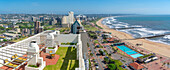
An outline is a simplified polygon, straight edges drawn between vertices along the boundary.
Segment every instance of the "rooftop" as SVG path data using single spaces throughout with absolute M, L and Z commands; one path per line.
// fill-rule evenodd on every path
M 141 65 L 136 62 L 132 63 L 129 64 L 129 65 L 138 70 L 143 68 L 145 67 Z

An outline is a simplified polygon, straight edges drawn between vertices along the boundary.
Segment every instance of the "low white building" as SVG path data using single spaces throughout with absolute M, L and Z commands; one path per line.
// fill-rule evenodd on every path
M 17 38 L 21 35 L 19 34 L 7 33 L 3 33 L 4 36 L 12 39 L 13 39 Z

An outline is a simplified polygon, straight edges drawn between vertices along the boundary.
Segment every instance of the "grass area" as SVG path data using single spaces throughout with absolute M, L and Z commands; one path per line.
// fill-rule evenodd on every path
M 99 43 L 98 40 L 94 40 L 94 43 Z
M 79 67 L 79 62 L 80 61 L 76 60 L 76 55 L 77 57 L 76 52 L 77 54 L 76 48 L 70 47 L 61 47 L 57 50 L 56 54 L 60 56 L 59 60 L 58 61 L 55 65 L 49 65 L 44 68 L 44 70 L 75 70 L 75 68 Z
M 76 45 L 78 43 L 61 43 L 61 45 Z
M 152 54 L 147 54 L 149 55 L 145 55 L 138 58 L 144 58 L 154 55 Z
M 90 21 L 96 25 L 94 26 L 96 26 L 101 29 L 103 29 L 103 28 L 97 25 L 96 22 L 100 20 L 102 18 L 98 18 L 97 20 Z
M 57 27 L 53 27 L 53 28 L 46 29 L 49 30 L 55 30 L 56 28 Z
M 27 38 L 29 37 L 22 37 L 24 38 L 15 39 L 17 40 L 12 40 L 12 42 L 18 42 Z
M 70 31 L 72 29 L 70 28 L 61 28 L 59 31 L 61 32 Z
M 98 31 L 98 29 L 97 28 L 90 25 L 83 25 L 86 30 L 91 31 Z
M 111 70 L 127 70 L 125 69 L 124 69 L 120 66 L 124 64 L 119 60 L 117 60 L 111 59 L 111 64 L 108 64 L 108 68 Z
M 17 23 L 17 26 L 18 24 L 21 29 L 24 28 L 34 28 L 33 23 Z
M 27 65 L 30 67 L 38 68 L 38 66 L 34 65 Z
M 48 49 L 54 49 L 54 47 L 48 47 Z

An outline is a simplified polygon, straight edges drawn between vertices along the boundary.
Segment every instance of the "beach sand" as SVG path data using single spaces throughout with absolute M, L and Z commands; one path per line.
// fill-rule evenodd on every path
M 136 43 L 140 44 L 144 44 L 141 46 L 136 46 L 142 48 L 143 48 L 154 53 L 155 53 L 165 56 L 170 57 L 170 45 L 162 44 L 163 43 L 158 43 L 146 40 L 147 39 L 138 39 L 136 40 L 124 40 L 124 42 L 128 42 L 134 45 L 138 44 Z M 113 36 L 116 36 L 120 39 L 133 39 L 133 37 L 129 34 L 123 32 L 117 31 L 113 29 L 111 29 L 105 25 L 104 25 L 101 23 L 103 19 L 106 19 L 104 18 L 103 18 L 96 22 L 97 25 L 102 27 L 103 29 L 103 31 L 110 32 L 111 32 Z

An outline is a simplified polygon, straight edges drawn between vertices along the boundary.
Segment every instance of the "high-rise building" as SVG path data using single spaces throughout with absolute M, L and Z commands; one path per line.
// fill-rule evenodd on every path
M 33 22 L 37 21 L 36 20 L 36 17 L 33 17 L 32 15 L 31 20 Z
M 34 24 L 34 34 L 36 34 L 40 33 L 40 29 L 39 31 L 41 24 L 39 21 L 36 21 Z
M 43 22 L 44 21 L 44 17 L 42 16 L 38 17 L 40 18 L 40 22 Z
M 71 29 L 71 33 L 75 34 L 79 34 L 80 30 L 83 30 L 83 27 L 77 20 L 72 24 Z
M 61 18 L 57 17 L 57 19 L 56 17 L 57 23 L 61 23 L 62 22 Z
M 62 21 L 62 27 L 69 27 L 69 25 L 68 16 L 63 16 Z
M 32 35 L 32 29 L 30 27 L 29 32 L 30 30 L 30 35 Z
M 57 20 L 56 19 L 52 17 L 50 21 L 49 20 L 49 25 L 53 25 L 57 23 Z
M 69 16 L 68 20 L 69 18 L 69 23 L 72 25 L 74 22 L 74 12 L 70 11 L 69 14 L 68 18 Z
M 70 11 L 68 14 L 70 15 L 66 16 L 63 16 L 62 21 L 62 27 L 71 27 L 71 26 L 74 22 L 75 18 L 74 20 L 74 12 Z

